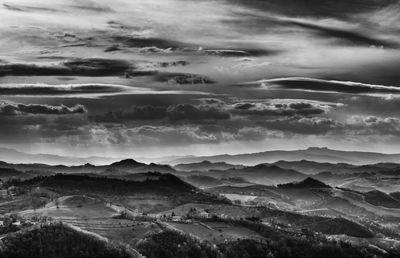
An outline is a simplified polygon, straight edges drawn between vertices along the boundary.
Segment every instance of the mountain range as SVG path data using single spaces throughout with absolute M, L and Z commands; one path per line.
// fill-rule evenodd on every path
M 263 163 L 273 163 L 283 160 L 287 162 L 307 160 L 311 162 L 326 163 L 345 163 L 353 165 L 364 165 L 380 163 L 396 163 L 400 162 L 400 153 L 389 154 L 373 152 L 351 151 L 346 151 L 315 147 L 311 147 L 307 149 L 295 150 L 277 150 L 254 153 L 231 155 L 226 154 L 211 156 L 170 156 L 155 158 L 148 158 L 136 157 L 135 160 L 148 163 L 152 162 L 157 163 L 168 164 L 173 166 L 180 165 L 175 169 L 187 171 L 197 170 L 201 167 L 207 166 L 220 170 L 241 166 L 252 166 Z M 123 159 L 124 158 L 94 156 L 90 157 L 81 157 L 63 156 L 48 154 L 32 154 L 6 148 L 0 148 L 0 160 L 10 163 L 26 164 L 39 163 L 53 165 L 57 165 L 61 164 L 71 166 L 76 166 L 88 163 L 99 165 L 106 165 Z M 189 163 L 200 163 L 198 164 L 184 165 Z M 351 169 L 351 165 L 347 168 Z
M 362 165 L 386 162 L 396 163 L 400 161 L 400 154 L 388 154 L 372 152 L 350 151 L 333 150 L 328 148 L 310 147 L 311 148 L 301 150 L 281 151 L 280 150 L 255 153 L 232 155 L 219 155 L 213 156 L 191 157 L 178 158 L 176 159 L 165 161 L 165 163 L 172 164 L 201 162 L 202 161 L 207 160 L 211 162 L 225 162 L 233 164 L 250 165 L 254 165 L 262 163 L 273 163 L 281 160 L 290 161 L 298 161 L 305 160 L 318 162 L 339 163 L 345 163 L 357 165 Z

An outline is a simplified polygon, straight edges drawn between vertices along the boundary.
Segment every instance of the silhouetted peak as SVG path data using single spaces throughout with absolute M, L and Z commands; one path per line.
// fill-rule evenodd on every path
M 277 187 L 290 189 L 290 188 L 294 189 L 298 188 L 297 189 L 301 188 L 301 189 L 320 188 L 331 188 L 330 186 L 320 181 L 310 177 L 308 177 L 302 181 L 293 183 L 284 184 L 278 185 L 279 186 Z
M 255 166 L 252 168 L 259 169 L 266 169 L 272 167 L 270 165 L 264 164 L 259 164 Z
M 170 166 L 165 164 L 150 163 L 149 166 L 153 166 L 160 167 L 170 168 Z
M 113 163 L 109 166 L 116 167 L 136 167 L 145 165 L 145 164 L 138 162 L 133 159 L 124 159 L 126 160 L 122 160 L 118 162 Z

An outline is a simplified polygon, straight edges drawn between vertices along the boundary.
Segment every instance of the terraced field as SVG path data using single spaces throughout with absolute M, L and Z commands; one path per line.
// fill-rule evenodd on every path
M 216 244 L 222 243 L 228 241 L 233 241 L 239 239 L 250 239 L 260 240 L 264 239 L 257 233 L 249 229 L 243 227 L 230 225 L 226 223 L 222 222 L 205 222 L 185 223 L 169 222 L 170 225 L 177 229 L 193 236 L 201 240 L 206 240 Z

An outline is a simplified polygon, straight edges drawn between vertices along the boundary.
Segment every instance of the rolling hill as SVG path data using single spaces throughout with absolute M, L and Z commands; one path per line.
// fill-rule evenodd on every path
M 108 165 L 104 165 L 98 166 L 87 163 L 83 165 L 72 166 L 60 165 L 52 165 L 33 163 L 35 164 L 13 164 L 4 162 L 0 162 L 0 168 L 5 169 L 13 169 L 24 172 L 29 171 L 36 171 L 56 173 L 79 174 L 95 174 L 112 175 L 116 175 L 138 173 L 156 172 L 165 173 L 171 173 L 176 171 L 168 165 L 161 165 L 153 163 L 148 164 L 142 163 L 132 159 L 126 159 L 116 162 L 112 163 Z
M 317 180 L 310 177 L 309 177 L 304 180 L 299 182 L 284 184 L 278 185 L 279 188 L 290 189 L 303 189 L 322 188 L 332 188 L 329 186 L 322 182 Z
M 135 196 L 147 196 L 147 198 L 159 199 L 168 198 L 175 203 L 195 202 L 206 203 L 210 203 L 217 202 L 228 203 L 228 201 L 209 194 L 199 190 L 195 187 L 183 181 L 177 177 L 171 174 L 152 173 L 148 173 L 149 177 L 144 180 L 136 181 L 119 179 L 113 178 L 97 177 L 86 175 L 79 175 L 57 174 L 53 176 L 43 177 L 38 177 L 20 182 L 15 184 L 16 186 L 32 188 L 33 187 L 41 187 L 55 192 L 62 195 L 94 195 L 106 198 L 118 196 L 124 197 Z
M 1 241 L 0 256 L 6 258 L 23 258 L 27 257 L 36 258 L 51 258 L 55 257 L 62 258 L 78 257 L 87 258 L 91 257 L 106 258 L 112 257 L 119 258 L 136 258 L 143 257 L 138 252 L 130 248 L 112 243 L 106 239 L 95 234 L 83 231 L 77 228 L 61 223 L 55 223 L 51 224 L 41 224 L 28 229 L 7 235 L 2 237 Z
M 245 166 L 239 165 L 234 165 L 223 162 L 212 162 L 205 160 L 204 161 L 196 163 L 180 164 L 174 166 L 175 169 L 181 171 L 203 171 L 218 170 L 239 169 L 243 168 Z
M 355 165 L 343 163 L 336 163 L 318 162 L 305 160 L 297 161 L 288 161 L 282 160 L 272 164 L 282 168 L 289 169 L 294 169 L 300 172 L 311 175 L 320 173 L 325 172 L 330 172 L 336 174 L 340 174 L 363 173 L 370 173 L 374 172 L 395 170 L 400 168 L 400 164 L 396 163 L 381 163 L 362 165 Z

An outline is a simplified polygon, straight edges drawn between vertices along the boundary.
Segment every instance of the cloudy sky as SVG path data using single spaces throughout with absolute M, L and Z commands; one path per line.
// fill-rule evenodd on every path
M 0 146 L 35 153 L 48 153 L 73 156 L 148 157 L 178 155 L 209 155 L 227 153 L 255 152 L 276 149 L 297 149 L 312 146 L 325 146 L 337 149 L 400 152 L 400 1 L 395 0 L 115 0 L 0 0 Z

